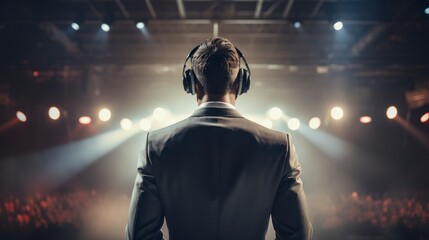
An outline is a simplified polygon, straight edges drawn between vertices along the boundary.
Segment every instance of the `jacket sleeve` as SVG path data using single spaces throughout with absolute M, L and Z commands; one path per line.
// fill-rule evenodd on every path
M 309 219 L 306 199 L 303 188 L 303 184 L 300 178 L 301 172 L 301 168 L 293 145 L 290 141 L 289 135 L 287 135 L 287 146 L 285 157 L 285 165 L 283 171 L 283 175 L 278 188 L 274 202 L 271 215 L 274 229 L 276 233 L 276 240 L 308 240 L 312 239 L 313 230 Z
M 162 227 L 164 220 L 164 216 L 160 201 L 156 179 L 154 175 L 154 166 L 148 155 L 148 133 L 145 138 L 144 147 L 139 156 L 137 169 L 138 171 L 133 189 L 129 211 L 128 223 L 126 227 L 126 240 L 158 240 L 163 239 L 163 235 L 160 229 Z

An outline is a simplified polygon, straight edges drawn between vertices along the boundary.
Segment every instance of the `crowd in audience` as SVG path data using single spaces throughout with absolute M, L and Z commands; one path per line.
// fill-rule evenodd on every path
M 312 221 L 315 228 L 320 230 L 357 229 L 362 227 L 366 233 L 370 229 L 374 229 L 378 232 L 388 232 L 398 227 L 411 230 L 429 229 L 429 193 L 409 193 L 411 192 L 363 195 L 356 192 L 348 194 L 334 196 L 325 194 L 319 195 L 309 195 L 308 199 Z M 23 228 L 40 229 L 66 225 L 79 229 L 82 224 L 82 217 L 87 205 L 97 199 L 105 197 L 103 194 L 99 194 L 95 191 L 78 191 L 70 193 L 37 194 L 21 197 L 8 196 L 0 201 L 0 228 L 18 229 Z
M 365 195 L 361 196 L 356 192 L 352 192 L 351 194 L 332 197 L 327 195 L 312 196 L 308 199 L 313 220 L 313 223 L 321 228 L 330 229 L 351 226 L 364 226 L 376 228 L 383 230 L 391 229 L 399 226 L 403 228 L 412 229 L 429 229 L 429 194 L 421 192 L 406 192 Z
M 91 201 L 91 199 L 98 197 L 97 193 L 94 191 L 76 191 L 78 192 L 67 193 L 39 194 L 29 195 L 21 198 L 12 196 L 2 200 L 0 207 L 0 228 L 30 228 L 47 228 L 53 226 L 72 225 L 77 228 L 81 225 L 82 214 L 86 207 Z

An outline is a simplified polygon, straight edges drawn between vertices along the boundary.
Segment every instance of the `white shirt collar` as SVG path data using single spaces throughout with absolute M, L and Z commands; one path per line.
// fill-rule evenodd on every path
M 208 108 L 206 107 L 215 108 L 224 108 L 235 109 L 237 108 L 233 105 L 229 103 L 220 101 L 211 101 L 203 103 L 198 106 L 198 109 L 203 108 Z

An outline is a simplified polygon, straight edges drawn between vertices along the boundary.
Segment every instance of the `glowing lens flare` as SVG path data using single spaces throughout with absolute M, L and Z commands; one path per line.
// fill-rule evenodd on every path
M 309 127 L 312 129 L 317 129 L 319 128 L 321 124 L 321 120 L 317 117 L 313 117 L 315 118 L 311 118 L 309 122 Z
M 360 122 L 364 124 L 367 124 L 372 122 L 372 118 L 369 116 L 364 116 L 360 117 Z
M 270 118 L 274 120 L 279 120 L 283 115 L 282 111 L 281 109 L 277 107 L 275 107 L 271 108 L 268 112 L 269 119 Z
M 395 106 L 391 106 L 387 108 L 386 115 L 388 119 L 393 119 L 397 117 L 398 112 L 396 107 Z
M 299 119 L 295 118 L 291 118 L 287 123 L 287 124 L 289 128 L 289 129 L 294 131 L 299 129 L 300 125 L 300 123 Z
M 143 22 L 140 22 L 136 23 L 136 28 L 141 29 L 142 29 L 146 26 L 145 25 Z
M 83 116 L 79 118 L 79 123 L 83 124 L 84 125 L 90 124 L 92 121 L 92 119 L 88 116 Z
M 78 31 L 80 28 L 79 24 L 74 22 L 71 24 L 71 27 L 76 31 Z
M 164 109 L 160 107 L 158 107 L 153 111 L 153 115 L 154 119 L 158 120 L 162 120 L 166 118 L 167 116 L 167 111 Z
M 104 23 L 101 25 L 101 29 L 106 32 L 109 32 L 110 30 L 110 26 L 108 24 Z
M 133 127 L 133 123 L 130 119 L 126 118 L 125 118 L 121 120 L 120 124 L 122 129 L 127 130 L 131 129 Z
M 48 113 L 49 117 L 53 120 L 55 120 L 59 119 L 60 115 L 61 115 L 60 111 L 57 107 L 53 106 L 49 109 Z
M 145 131 L 149 131 L 151 129 L 152 125 L 150 120 L 148 119 L 142 119 L 140 122 L 140 126 L 141 130 Z
M 339 120 L 343 118 L 344 114 L 344 112 L 342 108 L 340 107 L 334 107 L 333 109 L 332 107 L 331 113 L 331 117 L 336 120 Z
M 335 22 L 333 26 L 334 30 L 338 31 L 342 29 L 344 25 L 343 24 L 341 21 L 336 21 L 338 22 Z
M 294 22 L 293 26 L 294 24 L 294 28 L 299 29 L 301 27 L 301 23 L 297 21 L 298 22 Z
M 109 109 L 105 108 L 104 108 L 100 110 L 99 113 L 99 119 L 104 122 L 109 121 L 111 117 L 111 111 Z
M 421 123 L 425 123 L 429 121 L 429 112 L 426 112 L 426 113 L 422 115 L 420 119 Z
M 27 117 L 26 116 L 23 112 L 19 111 L 16 112 L 16 118 L 17 116 L 18 120 L 22 122 L 26 122 L 27 121 Z

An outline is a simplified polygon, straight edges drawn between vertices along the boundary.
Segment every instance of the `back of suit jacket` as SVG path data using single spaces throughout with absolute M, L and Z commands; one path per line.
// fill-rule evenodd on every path
M 126 233 L 128 239 L 162 239 L 161 227 L 165 216 L 171 240 L 214 239 L 234 239 L 259 240 L 264 239 L 271 213 L 277 239 L 310 239 L 312 234 L 300 175 L 300 166 L 288 135 L 265 128 L 244 118 L 235 109 L 204 108 L 198 110 L 190 117 L 166 128 L 150 132 L 139 160 L 138 173 L 130 207 L 130 217 Z

